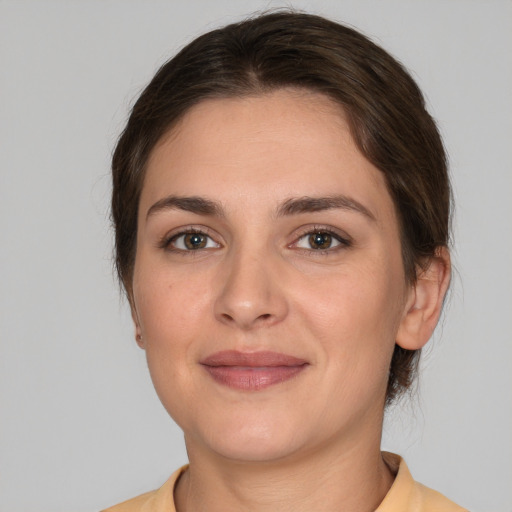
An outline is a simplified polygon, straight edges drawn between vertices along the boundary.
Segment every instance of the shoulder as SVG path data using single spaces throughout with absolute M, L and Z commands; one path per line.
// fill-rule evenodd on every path
M 418 511 L 425 512 L 467 512 L 467 510 L 461 507 L 450 500 L 440 493 L 421 484 L 422 483 L 415 482 L 415 500 L 417 503 Z
M 383 454 L 387 464 L 393 469 L 396 474 L 395 480 L 388 493 L 379 507 L 376 512 L 467 512 L 467 510 L 459 506 L 440 493 L 425 486 L 415 481 L 412 476 L 404 460 L 400 457 L 396 455 L 388 453 Z
M 156 490 L 148 492 L 101 511 L 103 512 L 175 512 L 174 499 L 174 490 L 176 483 L 188 466 L 184 466 L 172 474 L 170 478 L 165 482 L 163 486 Z
M 138 496 L 108 508 L 101 512 L 139 512 L 147 510 L 151 510 L 150 506 L 152 501 L 154 501 L 154 497 L 157 491 L 151 491 Z

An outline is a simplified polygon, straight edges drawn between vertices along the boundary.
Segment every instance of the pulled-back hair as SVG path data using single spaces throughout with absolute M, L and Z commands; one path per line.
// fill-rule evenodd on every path
M 162 66 L 137 100 L 113 154 L 112 169 L 113 177 L 112 214 L 115 231 L 115 260 L 119 277 L 130 300 L 136 249 L 138 207 L 148 157 L 159 140 L 196 104 L 206 99 L 259 95 L 283 88 L 300 88 L 323 94 L 341 106 L 347 116 L 352 135 L 361 153 L 383 173 L 398 216 L 401 238 L 403 264 L 407 281 L 414 285 L 418 272 L 427 266 L 439 247 L 447 246 L 449 241 L 450 207 L 451 194 L 444 147 L 435 123 L 426 110 L 423 95 L 412 78 L 399 62 L 356 30 L 315 15 L 286 11 L 281 11 L 263 15 L 217 29 L 198 37 Z M 390 367 L 387 394 L 387 403 L 410 386 L 416 372 L 419 352 L 395 346 Z

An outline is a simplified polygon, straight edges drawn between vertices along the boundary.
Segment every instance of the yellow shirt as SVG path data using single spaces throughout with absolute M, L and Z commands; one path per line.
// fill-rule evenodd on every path
M 407 466 L 401 457 L 393 454 L 386 453 L 385 457 L 387 462 L 398 468 L 394 482 L 384 499 L 375 512 L 467 512 L 467 510 L 460 507 L 439 493 L 414 481 Z M 185 466 L 175 472 L 160 489 L 139 496 L 107 509 L 102 512 L 176 512 L 173 495 L 175 485 L 180 475 L 189 467 Z

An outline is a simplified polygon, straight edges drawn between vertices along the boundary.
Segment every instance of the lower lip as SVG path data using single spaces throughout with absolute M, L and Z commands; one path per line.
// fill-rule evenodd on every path
M 251 367 L 231 366 L 203 366 L 213 379 L 219 383 L 235 389 L 247 391 L 258 391 L 294 378 L 306 368 L 306 364 L 294 366 Z

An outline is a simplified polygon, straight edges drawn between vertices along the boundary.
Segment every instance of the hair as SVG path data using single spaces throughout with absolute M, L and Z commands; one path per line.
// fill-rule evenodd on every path
M 298 88 L 323 94 L 342 107 L 347 116 L 352 136 L 363 156 L 383 173 L 397 213 L 400 231 L 404 270 L 407 281 L 414 285 L 419 271 L 426 268 L 440 247 L 449 246 L 451 196 L 446 157 L 441 138 L 434 121 L 427 111 L 422 93 L 405 68 L 385 51 L 356 30 L 315 15 L 286 10 L 261 15 L 211 31 L 195 39 L 161 67 L 136 101 L 113 154 L 112 167 L 113 178 L 112 217 L 115 230 L 115 261 L 119 278 L 130 301 L 136 249 L 138 207 L 148 157 L 157 143 L 193 106 L 206 99 L 260 95 L 283 88 Z M 396 344 L 390 366 L 386 398 L 388 404 L 410 386 L 417 372 L 420 351 L 405 350 Z

